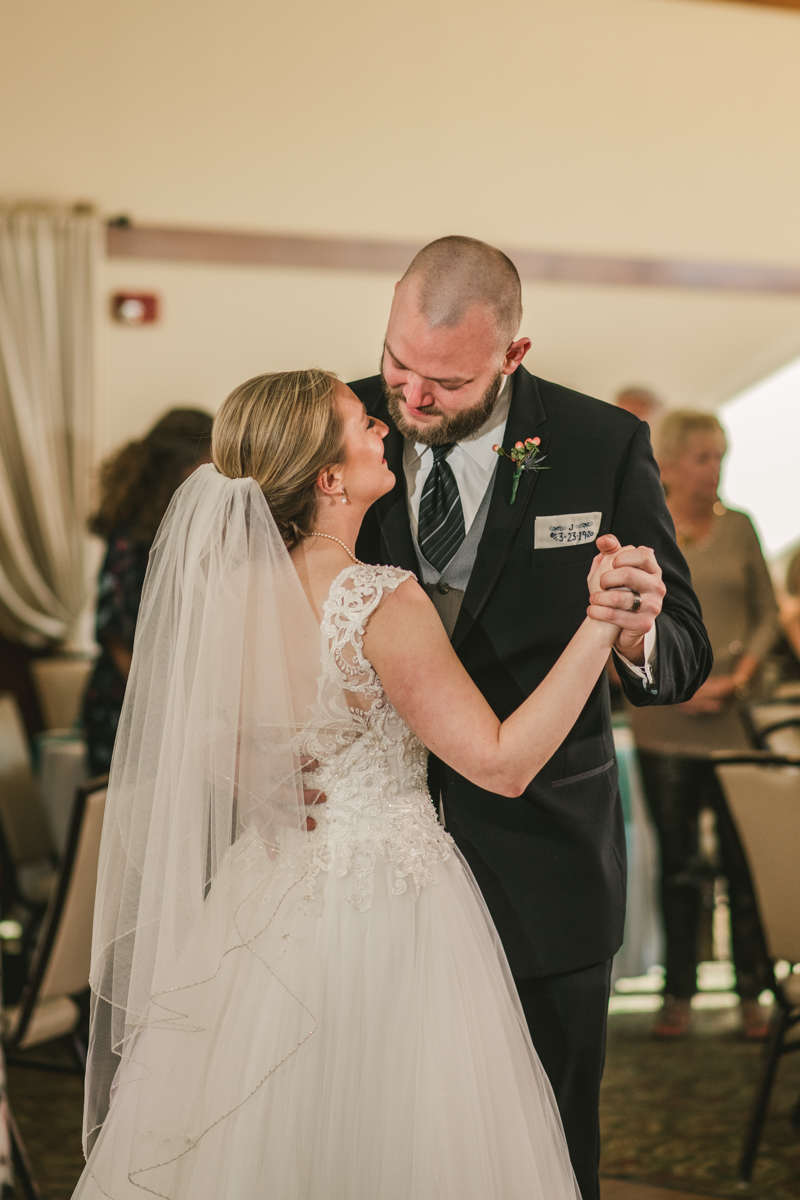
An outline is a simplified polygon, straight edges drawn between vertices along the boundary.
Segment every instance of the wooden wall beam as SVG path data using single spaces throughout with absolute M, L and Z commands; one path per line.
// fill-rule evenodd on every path
M 403 272 L 421 245 L 413 243 L 179 228 L 111 224 L 107 231 L 107 252 L 110 257 L 193 262 L 371 271 Z M 525 280 L 581 284 L 717 290 L 800 295 L 800 268 L 741 263 L 641 258 L 607 255 L 544 252 L 503 247 Z
M 800 10 L 800 0 L 723 0 L 727 3 L 733 2 L 738 3 L 744 3 L 753 6 L 777 8 Z

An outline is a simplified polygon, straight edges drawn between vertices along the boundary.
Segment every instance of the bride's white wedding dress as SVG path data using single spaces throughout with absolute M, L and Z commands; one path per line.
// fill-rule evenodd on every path
M 287 829 L 295 868 L 268 851 L 252 831 L 239 838 L 209 891 L 200 920 L 174 968 L 173 983 L 152 1000 L 163 1016 L 142 1030 L 121 1070 L 110 1111 L 74 1196 L 126 1200 L 152 1195 L 177 1200 L 575 1200 L 578 1194 L 552 1092 L 533 1048 L 501 947 L 478 889 L 451 839 L 438 822 L 426 786 L 426 750 L 394 710 L 362 648 L 365 625 L 384 597 L 408 576 L 398 569 L 350 566 L 335 579 L 323 611 L 324 659 L 315 714 L 295 749 L 319 762 L 310 785 L 325 791 L 327 802 L 313 810 L 317 829 L 310 835 Z M 203 949 L 223 923 L 230 952 L 207 965 Z

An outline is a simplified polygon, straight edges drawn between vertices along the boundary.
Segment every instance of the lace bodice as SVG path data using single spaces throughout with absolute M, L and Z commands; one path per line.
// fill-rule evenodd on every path
M 415 893 L 434 880 L 432 865 L 450 855 L 452 842 L 437 820 L 427 786 L 427 751 L 389 702 L 375 670 L 365 654 L 363 640 L 367 622 L 386 596 L 412 575 L 396 568 L 355 564 L 342 571 L 333 582 L 322 613 L 323 659 L 317 701 L 310 724 L 302 734 L 300 752 L 317 760 L 318 769 L 307 775 L 307 786 L 324 790 L 328 801 L 314 810 L 317 827 L 311 838 L 315 874 L 328 869 L 353 880 L 347 897 L 358 910 L 370 908 L 375 872 L 382 861 L 388 873 L 390 891 L 400 895 L 412 881 Z

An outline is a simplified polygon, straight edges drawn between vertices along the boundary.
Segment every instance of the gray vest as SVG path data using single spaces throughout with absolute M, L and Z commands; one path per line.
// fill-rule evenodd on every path
M 485 527 L 495 480 L 496 467 L 477 513 L 464 540 L 456 553 L 441 573 L 429 563 L 420 550 L 417 535 L 411 521 L 411 531 L 423 586 L 431 599 L 450 638 L 452 636 L 475 561 L 479 544 Z

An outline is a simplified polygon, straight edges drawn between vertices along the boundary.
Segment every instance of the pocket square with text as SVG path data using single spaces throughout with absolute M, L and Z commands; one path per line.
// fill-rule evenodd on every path
M 556 548 L 560 546 L 586 544 L 594 542 L 599 534 L 602 517 L 602 512 L 591 512 L 535 517 L 534 550 Z

